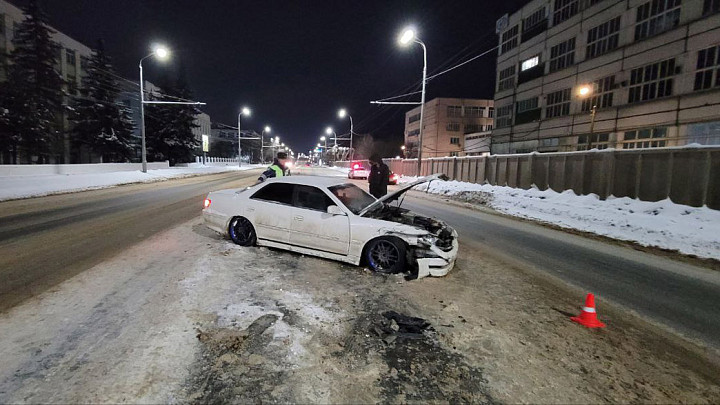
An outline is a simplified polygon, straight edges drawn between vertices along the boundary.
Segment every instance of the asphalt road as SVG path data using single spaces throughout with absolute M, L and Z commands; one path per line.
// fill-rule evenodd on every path
M 720 273 L 639 251 L 521 221 L 448 204 L 439 204 L 437 199 L 416 198 L 411 195 L 404 200 L 403 207 L 444 220 L 458 231 L 461 244 L 461 255 L 463 248 L 479 249 L 522 269 L 551 275 L 598 296 L 601 300 L 610 300 L 627 308 L 654 322 L 667 326 L 686 336 L 720 348 Z
M 258 169 L 145 184 L 129 185 L 100 190 L 4 202 L 0 203 L 0 301 L 0 312 L 32 296 L 42 292 L 112 256 L 158 232 L 184 222 L 200 214 L 204 197 L 209 191 L 250 185 L 258 174 Z

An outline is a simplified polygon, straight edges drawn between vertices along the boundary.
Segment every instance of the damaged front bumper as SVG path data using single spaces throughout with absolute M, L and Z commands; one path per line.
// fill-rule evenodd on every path
M 454 266 L 459 247 L 457 237 L 455 236 L 452 243 L 452 248 L 447 251 L 443 251 L 436 246 L 432 246 L 428 249 L 423 249 L 419 248 L 416 252 L 416 259 L 418 271 L 417 279 L 429 276 L 441 277 L 447 274 Z

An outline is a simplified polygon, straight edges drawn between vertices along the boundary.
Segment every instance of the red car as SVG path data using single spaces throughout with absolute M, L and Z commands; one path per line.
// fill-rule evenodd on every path
M 367 179 L 370 173 L 370 171 L 363 162 L 353 162 L 350 167 L 350 170 L 348 174 L 348 179 L 359 179 L 357 178 Z
M 391 171 L 389 173 L 389 180 L 388 184 L 391 185 L 397 185 L 398 181 L 398 175 Z

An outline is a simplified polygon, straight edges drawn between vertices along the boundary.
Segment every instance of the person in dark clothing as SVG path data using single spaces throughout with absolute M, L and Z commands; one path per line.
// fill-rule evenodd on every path
M 283 152 L 278 152 L 277 156 L 274 160 L 272 165 L 268 167 L 268 169 L 262 173 L 258 180 L 256 184 L 260 183 L 264 181 L 269 178 L 278 177 L 288 176 L 290 173 L 286 166 L 288 159 L 287 153 Z
M 371 165 L 370 172 L 368 179 L 369 187 L 369 191 L 375 198 L 379 198 L 387 194 L 387 188 L 389 180 L 389 169 L 387 165 L 383 163 L 382 159 L 377 154 L 373 154 L 369 159 Z

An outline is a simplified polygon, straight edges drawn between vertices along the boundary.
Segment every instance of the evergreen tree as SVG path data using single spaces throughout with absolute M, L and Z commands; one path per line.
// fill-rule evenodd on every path
M 195 139 L 192 129 L 199 127 L 195 123 L 195 116 L 201 112 L 196 107 L 191 105 L 151 104 L 146 107 L 146 138 L 149 160 L 168 160 L 171 165 L 183 162 L 190 162 L 196 149 L 200 146 L 200 142 Z M 174 83 L 170 83 L 166 80 L 161 85 L 163 95 L 155 98 L 164 101 L 174 101 L 191 99 L 192 95 L 182 72 Z
M 121 91 L 113 70 L 110 59 L 105 52 L 103 43 L 100 41 L 96 50 L 94 50 L 88 62 L 86 73 L 82 83 L 81 96 L 76 98 L 70 120 L 74 123 L 73 134 L 76 143 L 87 147 L 93 152 L 101 156 L 104 162 L 109 161 L 127 161 L 130 157 L 132 149 L 132 139 L 134 126 L 126 107 L 119 103 L 117 99 Z
M 51 146 L 57 139 L 59 123 L 56 115 L 60 110 L 62 99 L 62 89 L 63 81 L 55 66 L 60 47 L 51 40 L 47 17 L 40 8 L 36 0 L 31 0 L 24 10 L 25 19 L 19 24 L 13 39 L 14 50 L 10 54 L 10 64 L 8 70 L 8 80 L 3 89 L 0 99 L 0 109 L 8 111 L 0 121 L 0 131 L 4 135 L 0 137 L 1 147 L 13 152 L 13 160 L 17 163 L 17 152 L 20 147 L 29 155 L 42 155 L 50 152 Z

